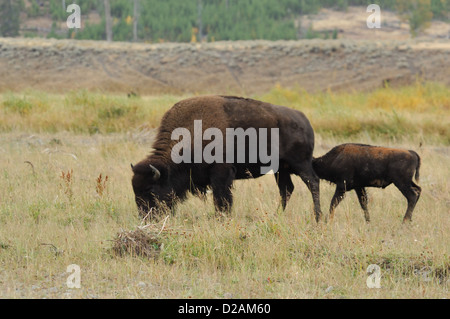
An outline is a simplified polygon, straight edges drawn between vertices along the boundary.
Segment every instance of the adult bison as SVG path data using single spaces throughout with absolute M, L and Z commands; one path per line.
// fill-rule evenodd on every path
M 369 222 L 370 218 L 367 206 L 367 196 L 365 187 L 375 187 L 384 188 L 393 183 L 402 193 L 406 197 L 408 204 L 406 212 L 403 221 L 411 221 L 413 211 L 421 193 L 421 188 L 412 181 L 414 174 L 417 182 L 419 178 L 419 171 L 421 161 L 419 155 L 415 151 L 382 147 L 360 144 L 352 144 L 350 143 L 337 146 L 321 157 L 313 159 L 313 166 L 315 171 L 320 178 L 336 184 L 336 189 L 330 205 L 330 218 L 333 218 L 335 209 L 343 198 L 346 192 L 354 189 L 357 195 L 365 216 L 366 221 Z
M 314 132 L 308 120 L 303 113 L 286 107 L 274 105 L 251 99 L 229 96 L 206 96 L 186 99 L 175 104 L 163 117 L 153 147 L 154 151 L 146 158 L 132 167 L 133 173 L 132 184 L 135 195 L 135 199 L 141 215 L 154 214 L 162 205 L 172 208 L 177 201 L 185 199 L 188 192 L 195 194 L 204 194 L 208 188 L 212 189 L 216 211 L 230 211 L 232 204 L 232 184 L 235 179 L 257 178 L 267 172 L 269 158 L 276 164 L 272 166 L 284 209 L 294 188 L 290 174 L 299 175 L 306 184 L 312 195 L 316 220 L 319 221 L 321 214 L 319 196 L 319 180 L 312 167 L 312 156 L 314 145 Z M 272 141 L 264 153 L 264 141 Z

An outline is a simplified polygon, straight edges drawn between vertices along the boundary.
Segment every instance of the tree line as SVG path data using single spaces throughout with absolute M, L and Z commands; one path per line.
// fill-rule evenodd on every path
M 48 37 L 100 40 L 162 42 L 183 42 L 262 39 L 273 40 L 288 40 L 306 37 L 321 37 L 321 34 L 300 30 L 298 20 L 302 15 L 316 13 L 323 7 L 345 10 L 350 5 L 368 5 L 372 3 L 379 4 L 382 9 L 395 11 L 410 24 L 411 34 L 414 36 L 429 24 L 432 18 L 449 21 L 450 0 L 289 0 L 142 0 L 0 0 L 0 36 L 20 36 L 20 17 L 23 12 L 29 17 L 48 16 L 54 23 Z M 73 30 L 57 31 L 57 24 L 67 19 L 66 5 L 73 3 L 79 4 L 83 17 L 94 11 L 100 15 L 101 19 L 98 23 L 87 22 L 81 30 Z

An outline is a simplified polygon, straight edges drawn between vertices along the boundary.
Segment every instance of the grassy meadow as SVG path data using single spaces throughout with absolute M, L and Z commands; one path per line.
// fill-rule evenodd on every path
M 386 88 L 366 93 L 308 93 L 300 89 L 288 89 L 277 86 L 267 93 L 254 98 L 299 109 L 308 116 L 316 132 L 316 157 L 342 142 L 359 142 L 417 150 L 422 159 L 421 180 L 422 194 L 414 212 L 412 224 L 401 224 L 407 201 L 393 185 L 385 189 L 369 189 L 371 224 L 366 224 L 355 193 L 348 193 L 337 209 L 335 219 L 326 223 L 315 224 L 310 194 L 299 177 L 292 177 L 296 188 L 285 212 L 279 210 L 279 196 L 274 177 L 270 175 L 254 180 L 234 182 L 234 212 L 228 217 L 216 219 L 211 196 L 204 201 L 193 196 L 178 205 L 175 215 L 165 216 L 150 226 L 159 231 L 154 257 L 148 258 L 131 254 L 115 255 L 111 249 L 118 232 L 144 225 L 138 217 L 131 185 L 131 164 L 147 156 L 162 115 L 177 101 L 188 96 L 132 96 L 76 91 L 61 95 L 32 91 L 1 93 L 0 99 L 0 298 L 448 298 L 450 263 L 450 169 L 450 88 L 438 84 L 419 83 L 405 88 Z M 381 288 L 368 289 L 367 282 L 367 266 L 375 264 L 381 268 Z M 68 288 L 66 281 L 70 274 L 66 269 L 71 264 L 79 264 L 81 271 L 81 288 Z M 321 182 L 322 211 L 326 214 L 335 188 L 326 182 Z

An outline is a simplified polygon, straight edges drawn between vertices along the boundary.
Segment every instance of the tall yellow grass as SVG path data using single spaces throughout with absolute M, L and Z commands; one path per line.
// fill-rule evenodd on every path
M 368 93 L 343 93 L 327 92 L 312 94 L 300 89 L 286 89 L 277 85 L 269 92 L 254 98 L 280 105 L 284 105 L 303 111 L 311 121 L 316 132 L 325 137 L 340 137 L 354 139 L 359 139 L 369 136 L 374 139 L 407 140 L 416 139 L 417 144 L 437 142 L 450 144 L 450 88 L 436 83 L 424 83 L 418 82 L 412 86 L 394 89 L 384 88 Z M 5 93 L 0 96 L 0 130 L 4 132 L 16 130 L 36 132 L 51 132 L 66 131 L 78 133 L 99 133 L 126 132 L 138 127 L 154 128 L 158 126 L 163 115 L 174 103 L 187 96 L 176 96 L 132 97 L 88 92 L 83 90 L 71 92 L 64 96 L 31 91 L 20 93 Z

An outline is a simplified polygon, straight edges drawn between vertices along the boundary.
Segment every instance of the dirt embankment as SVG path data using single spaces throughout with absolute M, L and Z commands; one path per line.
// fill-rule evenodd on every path
M 383 81 L 388 81 L 393 86 L 413 83 L 419 75 L 421 79 L 442 82 L 450 86 L 450 44 L 449 40 L 423 41 L 400 41 L 380 40 L 376 41 L 344 40 L 254 41 L 221 42 L 194 44 L 164 43 L 160 44 L 136 44 L 116 42 L 112 43 L 89 41 L 26 39 L 10 39 L 0 38 L 0 91 L 32 89 L 54 92 L 64 92 L 75 89 L 84 89 L 127 93 L 131 91 L 141 94 L 166 93 L 230 93 L 246 95 L 265 92 L 278 83 L 286 87 L 299 87 L 310 91 L 323 90 L 370 90 L 382 86 Z

